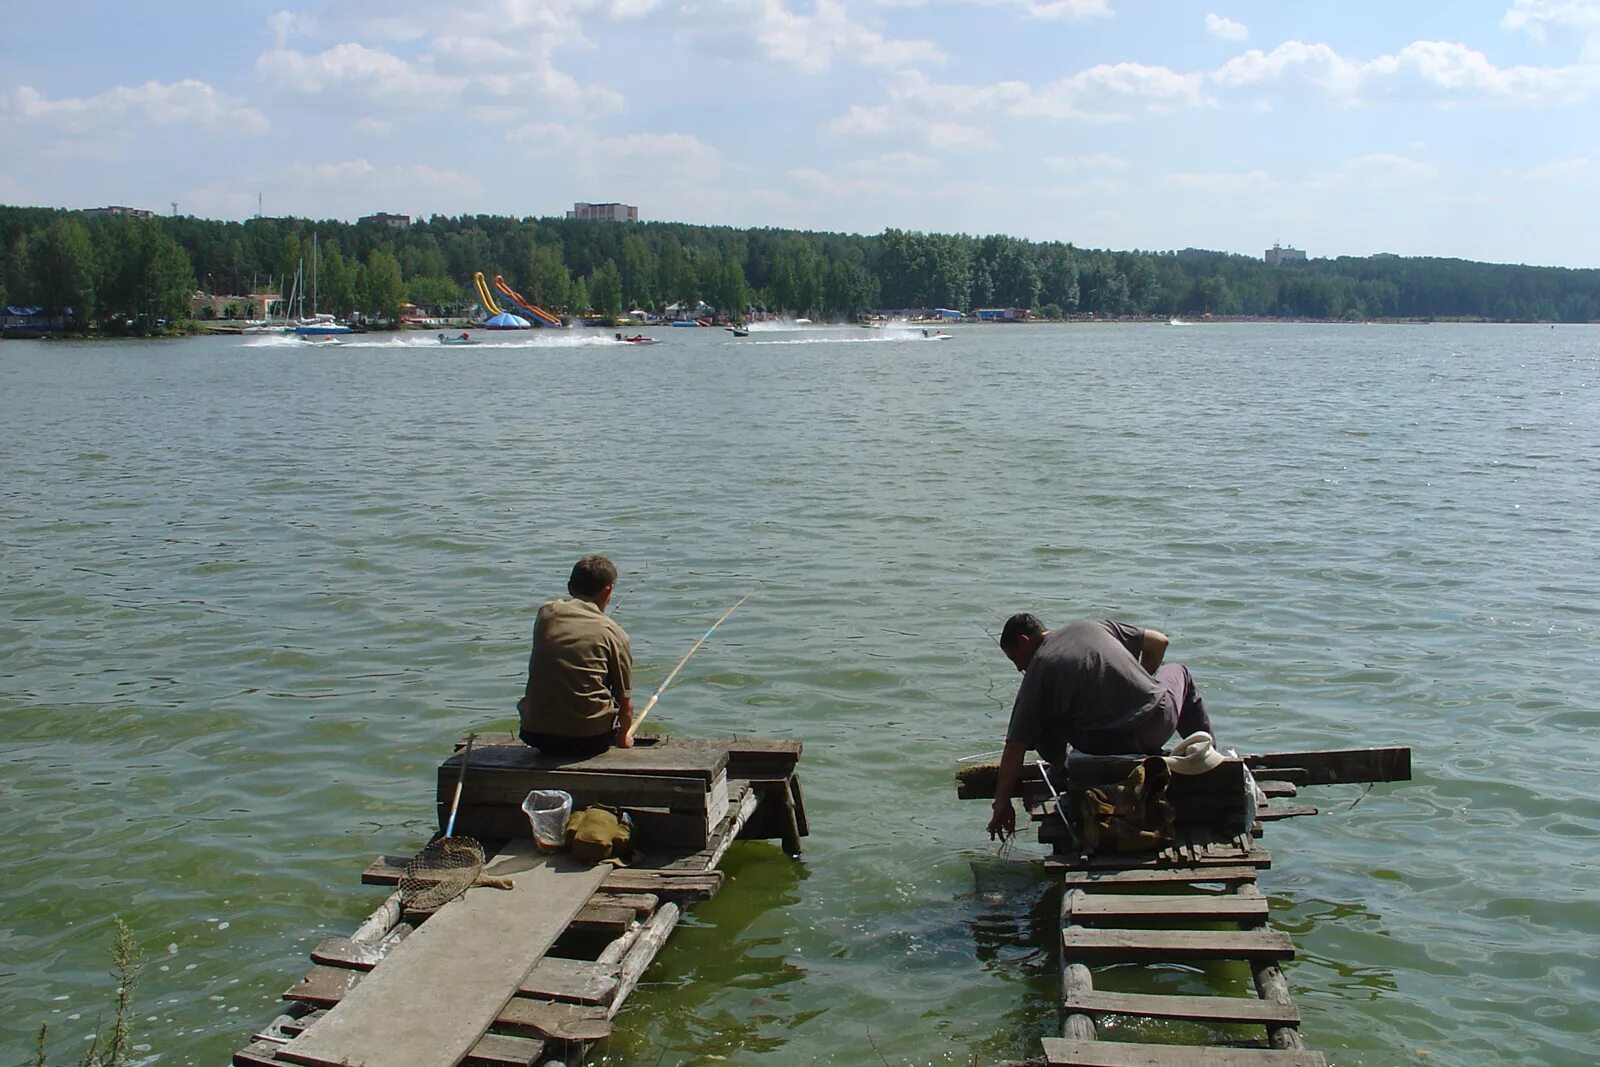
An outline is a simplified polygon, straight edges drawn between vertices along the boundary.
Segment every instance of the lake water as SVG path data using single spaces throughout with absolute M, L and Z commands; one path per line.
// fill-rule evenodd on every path
M 1263 891 L 1301 955 L 1288 971 L 1310 1043 L 1338 1064 L 1589 1064 L 1600 1025 L 1600 843 L 1597 516 L 1600 512 L 1600 331 L 1584 327 L 1224 325 L 970 327 L 935 345 L 916 332 L 658 330 L 665 344 L 629 348 L 581 331 L 457 349 L 414 335 L 319 348 L 274 338 L 99 344 L 0 342 L 0 801 L 0 1063 L 28 1061 L 40 1020 L 65 1063 L 111 1004 L 111 917 L 128 921 L 146 954 L 133 1038 L 159 1064 L 220 1064 L 271 1016 L 317 940 L 349 931 L 387 892 L 357 883 L 374 854 L 415 849 L 431 830 L 432 771 L 457 735 L 511 726 L 532 615 L 583 552 L 607 551 L 623 571 L 614 614 L 632 635 L 642 696 L 728 605 L 756 591 L 680 675 L 649 721 L 669 733 L 799 738 L 812 835 L 798 864 L 767 843 L 736 847 L 723 893 L 688 915 L 595 1059 L 603 1063 L 953 1064 L 1029 1056 L 1054 1028 L 1053 907 L 1035 843 L 998 855 L 984 833 L 988 804 L 954 799 L 957 760 L 996 749 L 1017 677 L 987 636 L 1015 609 L 1055 622 L 1104 614 L 1166 631 L 1204 691 L 1222 741 L 1246 750 L 1410 744 L 1414 782 L 1307 791 L 1325 814 L 1269 826 Z M 1202 993 L 1247 986 L 1243 972 L 1176 968 L 1120 974 L 1120 988 Z M 1179 1039 L 1175 1024 L 1130 1023 L 1121 1031 Z

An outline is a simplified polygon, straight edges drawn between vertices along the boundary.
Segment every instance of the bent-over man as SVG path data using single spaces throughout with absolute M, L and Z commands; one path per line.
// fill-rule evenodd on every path
M 630 640 L 620 626 L 604 613 L 615 589 L 617 569 L 604 555 L 589 555 L 576 562 L 568 582 L 569 597 L 551 600 L 540 607 L 535 620 L 525 693 L 518 704 L 521 740 L 551 755 L 587 757 L 606 751 L 614 741 L 620 747 L 632 747 L 627 735 L 633 716 L 631 689 L 632 656 Z
M 1104 619 L 1081 620 L 1048 632 L 1036 616 L 1021 612 L 1006 620 L 999 643 L 1003 652 L 1023 675 L 1006 733 L 989 830 L 990 836 L 1003 838 L 1015 832 L 1015 814 L 1012 804 L 1027 749 L 1034 749 L 1047 763 L 1063 763 L 1067 746 L 1092 754 L 1158 754 L 1175 729 L 1180 736 L 1211 729 L 1205 706 L 1186 666 L 1162 663 L 1169 641 L 1165 633 Z

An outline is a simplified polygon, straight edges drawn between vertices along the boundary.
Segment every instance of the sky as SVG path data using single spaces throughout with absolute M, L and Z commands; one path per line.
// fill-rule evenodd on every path
M 0 59 L 0 203 L 79 208 L 115 204 L 220 219 L 289 215 L 352 220 L 365 214 L 558 216 L 579 200 L 636 204 L 642 220 L 877 233 L 888 227 L 1070 241 L 1080 247 L 1161 250 L 1195 247 L 1257 255 L 1279 241 L 1316 257 L 1383 252 L 1576 267 L 1600 265 L 1600 0 L 1298 0 L 453 0 L 345 0 L 339 3 L 6 1 Z

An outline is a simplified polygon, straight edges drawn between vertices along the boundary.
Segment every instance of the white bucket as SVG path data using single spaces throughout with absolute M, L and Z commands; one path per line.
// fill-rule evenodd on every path
M 573 800 L 569 793 L 559 790 L 534 790 L 527 795 L 521 806 L 529 820 L 534 841 L 539 848 L 545 851 L 555 851 L 564 847 L 566 822 L 572 810 Z

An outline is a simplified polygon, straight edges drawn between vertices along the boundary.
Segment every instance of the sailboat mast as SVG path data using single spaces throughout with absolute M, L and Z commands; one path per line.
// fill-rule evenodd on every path
M 319 307 L 317 284 L 318 255 L 317 246 L 317 235 L 314 231 L 313 239 L 313 318 L 318 313 Z

